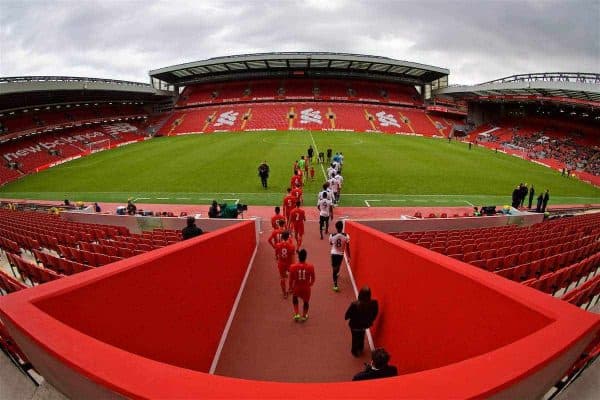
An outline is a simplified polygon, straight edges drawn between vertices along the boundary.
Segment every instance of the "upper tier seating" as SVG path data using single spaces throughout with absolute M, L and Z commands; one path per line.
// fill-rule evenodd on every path
M 0 124 L 4 127 L 2 134 L 9 134 L 32 131 L 84 122 L 122 117 L 129 117 L 142 115 L 146 114 L 142 105 L 128 104 L 95 104 L 81 105 L 78 107 L 74 105 L 61 105 L 44 107 L 36 110 L 18 111 L 5 112 L 0 115 Z
M 388 103 L 422 107 L 423 102 L 415 88 L 409 85 L 405 85 L 386 83 L 379 83 L 368 81 L 353 81 L 334 79 L 308 79 L 302 78 L 290 79 L 269 79 L 246 82 L 230 82 L 189 86 L 182 92 L 177 103 L 178 107 L 212 104 L 217 104 L 263 100 L 340 100 L 366 102 Z
M 101 141 L 100 146 L 104 148 L 113 147 L 121 143 L 138 140 L 142 138 L 143 131 L 139 129 L 139 123 L 132 121 L 116 122 L 99 125 L 92 127 L 82 127 L 62 130 L 54 133 L 47 133 L 30 136 L 20 139 L 10 141 L 0 145 L 0 154 L 2 158 L 2 164 L 0 168 L 0 185 L 20 177 L 24 173 L 31 173 L 50 164 L 59 162 L 71 157 L 88 154 L 91 150 L 87 144 Z M 18 164 L 18 170 L 8 168 L 10 161 Z

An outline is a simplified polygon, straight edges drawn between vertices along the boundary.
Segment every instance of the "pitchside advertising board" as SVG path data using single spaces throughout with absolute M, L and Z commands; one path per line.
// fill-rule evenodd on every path
M 137 132 L 138 128 L 128 123 L 118 123 L 109 125 L 102 125 L 100 130 L 91 131 L 76 135 L 71 136 L 65 135 L 52 138 L 52 140 L 41 140 L 34 144 L 28 146 L 24 146 L 12 152 L 3 153 L 2 157 L 9 162 L 18 160 L 32 154 L 42 152 L 46 152 L 53 149 L 59 149 L 64 146 L 69 145 L 76 145 L 83 146 L 87 143 L 103 139 L 111 139 L 115 135 L 128 132 Z

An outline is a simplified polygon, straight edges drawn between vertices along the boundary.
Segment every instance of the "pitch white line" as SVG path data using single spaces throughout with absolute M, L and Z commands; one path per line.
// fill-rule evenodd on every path
M 239 203 L 239 199 L 227 198 L 222 199 L 225 201 L 231 201 L 231 200 L 235 201 L 235 204 L 238 204 Z
M 364 201 L 367 206 L 367 207 L 371 207 L 370 203 L 368 202 L 379 202 L 382 200 L 374 199 L 367 199 L 369 200 L 364 200 Z
M 144 197 L 138 197 L 140 198 L 135 198 L 133 201 L 135 202 L 139 200 L 149 200 L 152 198 Z
M 313 132 L 310 132 L 310 136 L 315 149 L 315 151 L 317 154 L 318 157 L 319 151 L 313 136 L 312 133 Z M 327 180 L 327 178 L 325 170 L 323 166 L 323 163 L 320 164 L 323 175 L 325 180 Z
M 355 280 L 351 271 L 346 253 L 344 253 L 344 259 L 348 273 L 356 298 L 358 298 L 358 291 Z M 372 352 L 375 348 L 373 339 L 369 329 L 367 329 L 366 331 L 367 339 L 371 350 Z
M 474 204 L 466 200 L 463 201 L 465 202 L 469 205 L 473 207 L 474 207 Z
M 233 319 L 237 310 L 238 306 L 250 272 L 258 249 L 258 240 L 254 251 L 249 263 L 245 274 L 231 311 L 222 334 L 210 368 L 209 370 L 209 374 L 214 374 L 220 358 L 221 354 L 223 348 L 232 324 Z
M 156 197 L 157 200 L 168 200 L 171 198 L 165 197 Z

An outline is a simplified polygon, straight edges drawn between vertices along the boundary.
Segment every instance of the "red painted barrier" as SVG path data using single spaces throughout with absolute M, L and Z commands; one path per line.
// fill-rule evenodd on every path
M 503 369 L 512 370 L 512 380 L 526 379 L 533 369 L 541 369 L 549 365 L 553 357 L 565 352 L 578 341 L 588 337 L 600 329 L 600 317 L 584 312 L 552 297 L 413 244 L 396 239 L 386 234 L 360 224 L 349 222 L 346 227 L 352 238 L 352 269 L 358 286 L 369 285 L 380 304 L 381 314 L 373 328 L 374 341 L 390 351 L 401 373 L 406 374 L 468 362 L 488 360 L 486 365 L 471 369 L 471 379 L 491 379 L 500 375 Z M 505 365 L 501 361 L 500 354 L 514 351 L 514 359 Z M 505 384 L 498 383 L 488 388 L 489 393 L 500 390 Z M 548 380 L 550 387 L 560 376 Z M 544 386 L 537 389 L 544 393 Z
M 598 331 L 600 318 L 546 295 L 349 221 L 347 226 L 352 238 L 353 268 L 360 284 L 369 283 L 380 302 L 381 315 L 375 328 L 375 340 L 391 351 L 394 363 L 406 374 L 394 378 L 375 381 L 301 384 L 251 381 L 204 374 L 214 353 L 215 344 L 237 288 L 229 279 L 231 269 L 244 270 L 254 244 L 254 226 L 249 221 L 174 246 L 161 249 L 93 271 L 76 275 L 0 298 L 0 315 L 12 336 L 37 368 L 55 386 L 72 398 L 295 398 L 467 398 L 484 397 L 537 398 L 564 373 Z M 316 368 L 336 368 L 323 360 L 315 360 Z

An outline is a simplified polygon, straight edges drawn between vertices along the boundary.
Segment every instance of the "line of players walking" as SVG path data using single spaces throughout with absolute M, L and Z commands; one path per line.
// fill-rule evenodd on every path
M 309 318 L 309 307 L 312 287 L 315 282 L 315 266 L 307 261 L 308 253 L 302 246 L 306 213 L 302 207 L 304 203 L 303 189 L 306 179 L 314 180 L 314 166 L 312 165 L 314 150 L 310 145 L 306 157 L 302 156 L 294 164 L 292 177 L 281 207 L 275 207 L 275 213 L 271 218 L 272 231 L 267 242 L 274 248 L 280 280 L 281 291 L 284 299 L 292 295 L 293 315 L 294 321 L 303 322 Z M 327 149 L 327 157 L 328 167 L 326 173 L 326 180 L 317 198 L 317 208 L 319 212 L 319 223 L 320 239 L 324 238 L 323 234 L 329 234 L 329 222 L 333 220 L 333 208 L 339 203 L 343 181 L 342 173 L 343 156 L 341 152 L 332 157 L 332 149 Z M 351 353 L 358 358 L 364 351 L 365 332 L 373 323 L 378 313 L 378 302 L 371 298 L 371 290 L 367 287 L 363 287 L 358 294 L 358 300 L 351 304 L 345 314 L 345 319 L 348 320 L 352 338 Z M 338 278 L 345 254 L 350 261 L 350 236 L 344 232 L 344 223 L 340 220 L 335 223 L 335 232 L 329 235 L 330 252 L 332 269 L 333 291 L 339 293 Z M 371 363 L 366 366 L 365 370 L 354 376 L 353 380 L 373 379 L 398 375 L 396 367 L 388 365 L 389 355 L 383 348 L 373 350 Z M 324 153 L 319 153 L 317 163 L 325 163 Z M 303 302 L 301 311 L 299 305 L 299 298 Z M 298 261 L 294 261 L 297 253 Z
M 314 180 L 314 166 L 311 165 L 314 153 L 313 146 L 309 146 L 306 157 L 302 156 L 294 163 L 292 176 L 281 208 L 277 206 L 271 220 L 273 230 L 268 239 L 269 244 L 274 248 L 280 279 L 280 285 L 283 297 L 287 298 L 291 294 L 294 311 L 293 320 L 302 322 L 308 319 L 309 304 L 311 293 L 311 288 L 315 281 L 314 265 L 307 261 L 307 252 L 302 246 L 306 214 L 302 206 L 304 202 L 303 191 L 305 179 Z M 341 168 L 343 161 L 343 155 L 336 153 L 327 172 L 329 178 L 323 185 L 323 190 L 319 193 L 317 205 L 320 216 L 319 222 L 321 240 L 324 232 L 329 233 L 329 221 L 333 219 L 333 208 L 340 198 L 340 192 L 343 181 L 341 174 Z M 336 232 L 330 235 L 333 287 L 334 292 L 339 292 L 338 279 L 340 267 L 345 253 L 349 253 L 349 235 L 343 232 L 343 222 L 339 220 L 336 224 Z M 303 300 L 302 313 L 299 308 L 299 299 Z M 321 152 L 318 159 L 325 157 Z M 328 150 L 328 156 L 331 157 L 331 150 Z M 294 262 L 297 253 L 298 262 Z

